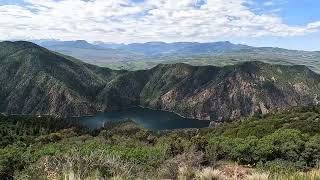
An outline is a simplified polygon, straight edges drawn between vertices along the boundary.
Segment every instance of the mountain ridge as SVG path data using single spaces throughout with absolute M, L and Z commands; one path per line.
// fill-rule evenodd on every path
M 99 111 L 109 111 L 123 109 L 133 106 L 142 106 L 160 110 L 172 111 L 185 117 L 218 121 L 238 118 L 244 116 L 252 116 L 289 108 L 293 106 L 305 106 L 318 104 L 320 92 L 320 76 L 306 67 L 301 65 L 289 66 L 268 64 L 260 62 L 247 62 L 235 65 L 221 67 L 211 66 L 193 66 L 181 63 L 175 64 L 161 64 L 148 70 L 130 71 L 109 69 L 87 64 L 67 56 L 62 56 L 29 42 L 1 42 L 0 49 L 0 111 L 10 114 L 31 114 L 36 115 L 47 114 L 61 116 L 75 116 L 92 115 Z M 15 51 L 22 47 L 29 47 L 10 56 L 6 56 L 9 52 Z
M 303 64 L 315 71 L 320 72 L 320 64 L 318 60 L 320 59 L 320 51 L 312 51 L 292 50 L 275 47 L 257 47 L 240 44 L 234 44 L 228 41 L 212 42 L 203 43 L 195 42 L 172 42 L 174 43 L 155 42 L 123 44 L 107 43 L 99 42 L 89 43 L 85 41 L 85 44 L 91 44 L 92 48 L 85 48 L 75 47 L 72 45 L 79 41 L 55 41 L 59 44 L 67 43 L 68 46 L 63 45 L 57 46 L 49 46 L 47 42 L 52 43 L 52 41 L 38 40 L 34 40 L 34 42 L 45 47 L 45 48 L 67 55 L 75 57 L 91 64 L 108 67 L 114 69 L 121 69 L 132 70 L 149 69 L 160 63 L 173 64 L 181 62 L 197 66 L 208 65 L 221 66 L 238 64 L 236 63 L 247 61 L 263 61 L 268 63 L 288 65 L 297 64 Z

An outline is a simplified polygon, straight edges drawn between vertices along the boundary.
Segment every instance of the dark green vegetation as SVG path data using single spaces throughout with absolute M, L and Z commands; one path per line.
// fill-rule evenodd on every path
M 272 166 L 272 168 L 303 169 L 317 166 L 320 156 L 320 107 L 311 107 L 309 108 L 296 108 L 285 112 L 273 114 L 269 114 L 260 118 L 254 118 L 244 119 L 230 123 L 218 124 L 215 128 L 201 131 L 201 135 L 204 136 L 209 137 L 208 145 L 210 149 L 216 149 L 218 159 L 227 157 L 242 164 L 255 164 L 263 167 L 268 166 Z
M 214 167 L 218 168 L 228 161 L 233 161 L 241 165 L 247 165 L 273 173 L 287 172 L 301 170 L 309 170 L 317 166 L 320 155 L 320 108 L 316 107 L 295 109 L 281 113 L 269 114 L 263 117 L 243 119 L 233 122 L 221 124 L 216 124 L 215 128 L 207 129 L 195 129 L 174 131 L 152 132 L 140 128 L 131 122 L 124 122 L 117 124 L 108 124 L 100 130 L 89 133 L 83 132 L 79 126 L 67 129 L 63 129 L 57 124 L 53 118 L 46 117 L 33 119 L 29 118 L 0 116 L 1 128 L 7 132 L 2 131 L 0 155 L 0 179 L 10 179 L 14 177 L 18 179 L 52 179 L 60 177 L 76 177 L 83 179 L 90 177 L 95 178 L 102 177 L 107 179 L 114 177 L 121 179 L 171 179 L 175 179 L 182 176 L 190 179 L 197 175 L 197 170 L 207 167 Z M 14 137 L 8 142 L 5 137 Z M 28 139 L 29 135 L 35 138 Z M 67 123 L 60 120 L 62 124 Z
M 149 69 L 161 63 L 166 64 L 185 63 L 197 66 L 210 65 L 219 66 L 232 65 L 246 61 L 262 61 L 268 63 L 287 65 L 293 65 L 297 64 L 301 65 L 305 65 L 315 71 L 320 73 L 320 52 L 314 52 L 291 50 L 268 47 L 255 47 L 227 42 L 198 43 L 194 42 L 179 42 L 173 43 L 155 42 L 126 44 L 116 44 L 96 43 L 96 46 L 85 41 L 34 41 L 38 44 L 51 50 L 75 57 L 89 63 L 101 66 L 104 66 L 115 69 L 121 69 L 134 70 Z
M 87 129 L 85 127 L 79 124 L 74 120 L 68 120 L 57 118 L 47 116 L 47 117 L 18 116 L 13 116 L 7 117 L 3 115 L 0 115 L 0 136 L 1 138 L 0 147 L 3 148 L 14 143 L 22 144 L 25 145 L 29 145 L 34 143 L 39 140 L 44 141 L 50 141 L 49 137 L 54 138 L 60 138 L 57 136 L 48 136 L 48 139 L 37 139 L 38 136 L 50 134 L 65 129 L 71 128 L 75 128 L 75 132 L 83 132 Z
M 9 114 L 60 114 L 76 115 L 94 113 L 95 109 L 91 103 L 94 94 L 95 95 L 104 87 L 104 80 L 96 74 L 92 72 L 94 70 L 102 74 L 112 74 L 108 69 L 100 69 L 95 66 L 86 65 L 79 61 L 67 59 L 50 51 L 28 42 L 1 42 L 0 47 L 0 111 L 4 111 Z
M 176 112 L 186 117 L 219 121 L 237 118 L 241 116 L 251 116 L 264 114 L 295 106 L 305 106 L 318 104 L 320 95 L 320 76 L 304 66 L 292 66 L 272 65 L 259 62 L 248 62 L 232 66 L 217 67 L 211 66 L 203 66 L 197 67 L 184 64 L 159 65 L 149 70 L 135 71 L 118 71 L 87 64 L 70 57 L 60 55 L 28 42 L 1 42 L 0 47 L 0 111 L 9 114 L 44 114 L 62 116 L 78 116 L 94 114 L 98 111 L 108 111 L 122 109 L 139 105 L 156 109 Z

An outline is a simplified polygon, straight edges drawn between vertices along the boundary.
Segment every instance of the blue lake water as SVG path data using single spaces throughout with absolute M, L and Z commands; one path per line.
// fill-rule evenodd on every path
M 122 121 L 130 119 L 137 123 L 140 126 L 147 129 L 154 130 L 178 129 L 185 128 L 201 128 L 208 127 L 210 122 L 201 120 L 190 119 L 184 118 L 174 113 L 149 109 L 145 108 L 136 107 L 121 111 L 108 112 L 104 112 L 98 113 L 94 116 L 90 117 L 84 117 L 80 118 L 80 122 L 90 128 L 94 129 L 98 128 L 103 127 L 106 122 L 113 122 Z

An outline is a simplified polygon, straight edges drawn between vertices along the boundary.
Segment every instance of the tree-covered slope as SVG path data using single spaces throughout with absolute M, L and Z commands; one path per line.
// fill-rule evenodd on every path
M 241 116 L 252 116 L 258 114 L 263 114 L 295 106 L 304 106 L 318 104 L 318 98 L 320 94 L 320 76 L 304 66 L 294 66 L 272 65 L 259 62 L 248 62 L 236 65 L 220 67 L 208 66 L 192 66 L 184 64 L 159 65 L 149 70 L 135 71 L 117 71 L 86 64 L 73 58 L 55 53 L 29 42 L 1 42 L 0 47 L 0 111 L 10 114 L 48 114 L 62 116 L 72 116 L 91 115 L 98 111 L 107 111 L 126 108 L 139 105 L 147 107 L 175 112 L 187 117 L 220 121 L 237 118 Z
M 49 51 L 39 46 L 26 42 L 2 42 L 0 45 L 1 52 L 0 57 L 0 81 L 1 87 L 0 100 L 0 105 L 1 111 L 14 114 L 38 114 L 77 115 L 93 113 L 95 109 L 93 101 L 96 95 L 103 87 L 105 80 L 96 74 L 88 67 L 84 64 L 80 62 L 70 60 Z

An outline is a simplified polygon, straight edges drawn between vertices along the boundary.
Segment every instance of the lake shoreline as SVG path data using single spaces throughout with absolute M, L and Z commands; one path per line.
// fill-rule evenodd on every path
M 157 109 L 149 107 L 141 106 L 143 105 L 137 105 L 139 106 L 134 106 L 137 107 L 147 109 L 158 111 L 169 112 L 169 113 L 173 113 L 183 118 L 188 119 L 196 120 L 203 121 L 209 121 L 211 120 L 206 120 L 195 118 L 186 117 L 176 112 L 168 110 Z
M 139 106 L 132 106 L 132 107 L 116 111 L 104 112 L 99 112 L 94 116 L 90 116 L 79 118 L 80 121 L 86 126 L 92 129 L 96 129 L 102 127 L 105 122 L 115 122 L 130 119 L 138 124 L 144 128 L 151 130 L 162 130 L 181 129 L 206 128 L 210 126 L 210 121 L 187 118 L 172 112 L 168 111 L 158 110 L 150 108 Z

